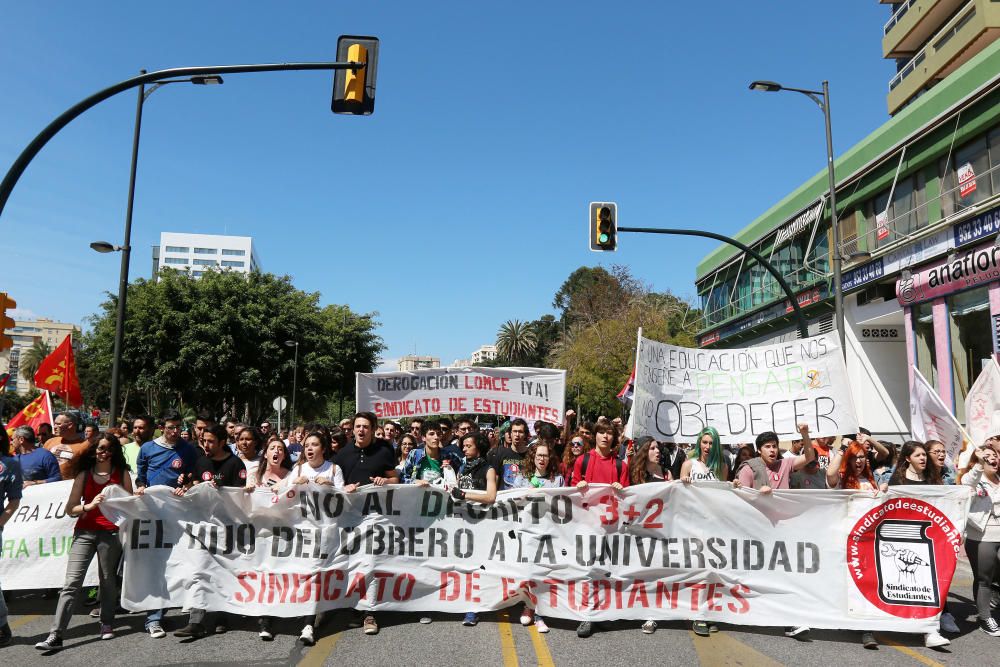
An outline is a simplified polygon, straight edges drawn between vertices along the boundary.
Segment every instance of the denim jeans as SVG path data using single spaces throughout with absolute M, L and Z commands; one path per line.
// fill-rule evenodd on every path
M 0 629 L 8 624 L 8 609 L 3 597 L 2 586 L 0 586 Z M 2 546 L 2 538 L 3 532 L 0 528 L 0 546 Z M 2 549 L 0 549 L 0 558 L 2 558 Z
M 160 624 L 162 620 L 164 613 L 164 609 L 158 609 L 147 612 L 147 616 L 144 625 L 145 629 L 148 630 L 151 625 L 156 624 Z
M 109 624 L 113 622 L 118 601 L 117 570 L 122 551 L 117 531 L 77 530 L 74 534 L 74 539 L 69 554 L 65 583 L 59 595 L 52 632 L 62 633 L 68 626 L 77 595 L 82 585 L 88 569 L 95 555 L 98 560 L 100 600 L 100 618 L 102 624 Z

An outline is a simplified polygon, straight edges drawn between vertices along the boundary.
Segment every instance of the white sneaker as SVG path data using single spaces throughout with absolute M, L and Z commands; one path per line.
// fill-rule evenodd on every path
M 274 637 L 273 633 L 268 629 L 261 629 L 258 634 L 259 638 L 263 641 L 273 641 Z
M 313 646 L 315 642 L 313 630 L 313 625 L 305 625 L 300 633 L 299 640 L 307 646 Z
M 641 627 L 642 632 L 645 634 L 653 634 L 657 628 L 657 624 L 655 620 L 646 620 Z
M 786 628 L 785 633 L 786 636 L 795 638 L 803 636 L 809 633 L 810 629 L 808 626 L 798 626 Z
M 925 633 L 925 647 L 932 648 L 944 647 L 950 644 L 950 640 L 942 636 L 937 632 Z
M 166 632 L 163 629 L 159 623 L 153 623 L 148 626 L 147 630 L 149 634 L 152 638 L 163 638 L 166 636 Z
M 959 634 L 961 631 L 957 624 L 953 615 L 947 612 L 943 612 L 940 617 L 939 623 L 940 631 L 953 634 Z
M 545 634 L 549 632 L 549 628 L 546 623 L 542 617 L 536 615 L 534 624 L 537 632 Z
M 533 611 L 528 609 L 524 609 L 521 614 L 519 619 L 522 626 L 530 626 L 534 621 L 534 615 Z

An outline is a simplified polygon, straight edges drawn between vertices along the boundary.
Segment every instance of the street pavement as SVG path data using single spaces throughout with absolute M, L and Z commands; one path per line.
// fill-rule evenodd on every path
M 991 638 L 977 629 L 971 595 L 971 574 L 963 557 L 948 600 L 962 631 L 945 650 L 926 649 L 920 636 L 891 633 L 877 633 L 881 645 L 876 652 L 861 648 L 858 632 L 814 630 L 804 642 L 784 637 L 781 629 L 724 625 L 708 639 L 691 634 L 688 623 L 667 622 L 651 635 L 641 634 L 639 621 L 613 623 L 587 639 L 576 638 L 574 622 L 550 619 L 551 632 L 545 636 L 518 624 L 518 607 L 498 614 L 484 614 L 478 627 L 462 627 L 457 615 L 432 615 L 432 624 L 418 624 L 419 613 L 379 613 L 381 631 L 376 637 L 364 636 L 352 612 L 335 612 L 317 635 L 317 645 L 308 649 L 295 641 L 301 625 L 298 620 L 282 620 L 277 627 L 280 633 L 272 643 L 259 641 L 254 619 L 240 619 L 228 633 L 196 640 L 152 639 L 142 631 L 143 614 L 120 616 L 115 623 L 116 639 L 103 642 L 96 637 L 97 623 L 86 615 L 90 609 L 78 608 L 65 638 L 65 650 L 48 656 L 35 650 L 32 644 L 45 638 L 51 623 L 56 599 L 14 595 L 9 604 L 16 643 L 0 650 L 0 665 L 85 665 L 89 667 L 164 665 L 367 665 L 441 666 L 445 665 L 562 666 L 659 664 L 768 666 L 813 664 L 906 666 L 921 665 L 995 665 L 1000 638 Z M 183 626 L 187 615 L 172 610 L 164 621 L 168 632 Z

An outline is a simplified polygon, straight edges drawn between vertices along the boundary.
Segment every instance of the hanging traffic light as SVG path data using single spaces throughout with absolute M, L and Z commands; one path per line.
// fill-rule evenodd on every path
M 369 115 L 373 113 L 378 59 L 379 41 L 376 37 L 354 36 L 345 35 L 340 37 L 337 44 L 337 61 L 361 63 L 364 65 L 356 69 L 336 70 L 334 74 L 334 88 L 331 108 L 334 113 L 356 115 Z
M 617 246 L 617 205 L 613 202 L 591 202 L 589 210 L 590 244 L 590 250 L 598 252 L 615 251 Z
M 8 297 L 7 293 L 0 291 L 0 350 L 8 349 L 13 346 L 13 340 L 5 331 L 9 329 L 13 329 L 16 325 L 14 321 L 7 313 L 8 308 L 12 309 L 17 307 L 16 302 Z

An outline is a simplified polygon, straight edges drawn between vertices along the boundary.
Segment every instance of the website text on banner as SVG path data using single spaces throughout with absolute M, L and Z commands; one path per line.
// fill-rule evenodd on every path
M 858 425 L 845 365 L 836 336 L 828 335 L 759 347 L 712 350 L 677 347 L 642 338 L 641 333 L 638 339 L 634 405 L 634 436 L 650 435 L 663 442 L 693 442 L 703 428 L 710 426 L 717 429 L 724 444 L 752 443 L 760 433 L 773 431 L 783 440 L 798 438 L 797 424 L 806 423 L 815 437 L 854 433 Z
M 470 368 L 440 368 L 401 372 L 356 374 L 358 410 L 373 412 L 378 418 L 401 418 L 449 413 L 502 415 L 523 418 L 529 422 L 540 420 L 557 424 L 562 424 L 565 396 L 565 371 L 535 368 Z
M 70 549 L 77 519 L 68 517 L 64 510 L 72 485 L 72 481 L 56 482 L 25 487 L 20 505 L 3 529 L 0 545 L 0 577 L 4 590 L 16 590 L 50 588 L 60 588 L 64 583 Z M 85 580 L 86 585 L 97 585 L 97 563 L 94 558 Z
M 145 496 L 108 501 L 104 506 L 121 526 L 126 563 L 122 604 L 136 610 L 184 606 L 252 615 L 301 616 L 323 609 L 342 608 L 451 612 L 487 611 L 526 601 L 545 616 L 575 619 L 703 619 L 748 625 L 783 626 L 791 620 L 819 628 L 877 629 L 921 632 L 935 628 L 957 563 L 969 491 L 967 487 L 912 488 L 880 497 L 849 491 L 777 491 L 769 496 L 716 483 L 694 486 L 673 483 L 636 486 L 617 494 L 609 487 L 596 485 L 583 492 L 572 489 L 527 489 L 503 492 L 493 507 L 457 501 L 438 489 L 404 486 L 367 488 L 346 496 L 328 487 L 305 487 L 279 496 L 199 486 L 180 499 L 161 488 L 148 489 Z

